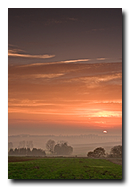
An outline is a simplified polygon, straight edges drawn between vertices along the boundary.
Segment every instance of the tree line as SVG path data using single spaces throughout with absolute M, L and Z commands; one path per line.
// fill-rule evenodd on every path
M 33 148 L 32 150 L 29 148 L 17 148 L 13 149 L 11 148 L 8 153 L 10 157 L 11 156 L 16 156 L 14 155 L 20 156 L 18 155 L 27 156 L 45 156 L 46 155 L 45 151 L 41 149 Z
M 105 157 L 112 158 L 122 158 L 122 147 L 123 146 L 120 145 L 112 147 L 109 154 L 105 152 L 105 149 L 101 147 L 99 147 L 95 149 L 93 150 L 95 151 L 91 151 L 87 153 L 87 157 L 92 158 L 101 158 Z
M 33 147 L 33 141 L 20 141 L 18 147 L 19 148 L 28 148 L 32 149 Z M 12 142 L 8 142 L 8 152 L 10 149 L 14 149 L 12 148 L 14 147 Z
M 13 150 L 13 143 L 11 142 L 8 143 L 8 152 L 9 156 L 18 155 L 36 156 L 44 156 L 46 155 L 46 151 L 41 149 L 33 148 L 32 149 L 33 145 L 32 141 L 28 142 L 22 141 L 20 142 L 19 143 L 18 148 L 14 148 Z M 68 155 L 72 154 L 73 150 L 73 147 L 70 146 L 66 143 L 68 142 L 61 141 L 56 144 L 55 141 L 50 139 L 50 140 L 47 141 L 46 145 L 47 151 L 48 149 L 49 154 L 54 155 Z
M 19 142 L 18 148 L 14 148 L 13 150 L 13 146 L 12 142 L 9 142 L 8 144 L 8 148 L 9 152 L 8 152 L 10 156 L 17 155 L 37 156 L 46 156 L 46 154 L 53 155 L 71 155 L 73 151 L 73 147 L 68 145 L 68 143 L 64 141 L 59 141 L 57 144 L 53 139 L 52 141 L 51 139 L 47 141 L 46 146 L 46 151 L 42 149 L 33 148 L 33 142 L 31 141 L 26 141 L 28 142 L 23 141 Z M 112 158 L 122 157 L 122 147 L 123 146 L 119 145 L 111 148 L 110 153 L 108 154 L 103 147 L 98 147 L 92 151 L 88 152 L 87 155 L 88 158 L 101 158 L 105 157 Z
M 73 147 L 70 146 L 66 143 L 68 142 L 61 141 L 56 144 L 55 145 L 55 141 L 53 140 L 48 140 L 47 144 L 46 142 L 46 147 L 49 152 L 55 155 L 68 155 L 72 154 L 73 151 Z

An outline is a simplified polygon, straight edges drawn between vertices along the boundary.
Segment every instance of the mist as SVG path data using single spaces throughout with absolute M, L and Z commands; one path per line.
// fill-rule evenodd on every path
M 106 153 L 109 153 L 112 147 L 118 145 L 122 145 L 122 136 L 120 135 L 112 135 L 104 134 L 100 135 L 96 134 L 88 134 L 70 135 L 40 135 L 32 134 L 34 135 L 28 134 L 19 134 L 17 135 L 12 135 L 8 136 L 8 142 L 12 142 L 13 146 L 13 150 L 15 148 L 19 148 L 20 142 L 24 142 L 24 144 L 27 142 L 32 142 L 33 146 L 33 147 L 42 149 L 46 151 L 46 144 L 49 139 L 53 140 L 57 143 L 61 141 L 66 142 L 67 142 L 67 144 L 73 147 L 73 151 L 72 156 L 81 156 L 86 157 L 88 152 L 93 150 L 98 147 L 102 147 L 105 149 Z

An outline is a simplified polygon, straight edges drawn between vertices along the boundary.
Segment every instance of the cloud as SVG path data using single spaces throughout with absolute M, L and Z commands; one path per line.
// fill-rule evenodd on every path
M 106 60 L 106 58 L 97 58 L 97 60 Z
M 18 49 L 12 49 L 14 50 L 10 49 L 12 50 L 8 50 L 8 56 L 16 57 L 29 58 L 38 58 L 42 59 L 51 58 L 55 57 L 55 55 L 47 55 L 49 54 L 43 55 L 34 55 L 26 54 L 22 53 L 24 52 L 24 50 Z
M 93 76 L 80 76 L 76 78 L 70 78 L 69 80 L 65 80 L 65 81 L 74 82 L 74 81 L 79 82 L 77 81 L 85 83 L 89 86 L 90 83 L 90 85 L 96 87 L 94 86 L 100 83 L 112 81 L 118 81 L 114 83 L 118 83 L 122 78 L 122 73 L 113 73 L 115 74 L 104 75 L 106 74 L 99 76 L 101 75 Z
M 21 80 L 25 81 L 25 80 L 30 82 L 31 79 L 33 83 L 35 81 L 33 80 L 39 81 L 39 79 L 51 79 L 65 75 L 62 73 L 58 73 L 56 74 L 30 74 L 18 75 L 20 74 L 16 75 L 12 75 L 8 77 L 9 81 Z
M 59 73 L 57 74 L 36 74 L 28 75 L 24 75 L 23 78 L 28 78 L 26 79 L 31 78 L 38 79 L 47 78 L 51 79 L 52 78 L 58 77 L 63 75 L 65 74 Z
M 91 59 L 74 59 L 76 60 L 71 60 L 59 61 L 53 62 L 41 63 L 37 63 L 22 65 L 18 67 L 25 67 L 36 66 L 47 65 L 60 64 L 74 63 L 79 62 L 87 62 Z
M 92 103 L 103 104 L 122 104 L 122 100 L 106 100 L 102 101 L 91 101 Z

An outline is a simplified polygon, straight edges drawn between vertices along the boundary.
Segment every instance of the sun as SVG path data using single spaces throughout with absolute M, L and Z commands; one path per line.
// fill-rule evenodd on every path
M 106 134 L 107 134 L 107 130 L 104 130 L 103 133 Z

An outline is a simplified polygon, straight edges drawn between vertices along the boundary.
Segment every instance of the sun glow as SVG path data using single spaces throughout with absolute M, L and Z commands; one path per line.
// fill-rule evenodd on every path
M 107 131 L 105 130 L 102 132 L 105 134 L 107 134 Z

